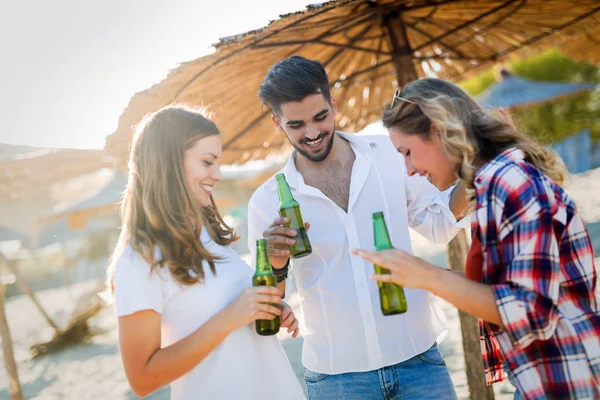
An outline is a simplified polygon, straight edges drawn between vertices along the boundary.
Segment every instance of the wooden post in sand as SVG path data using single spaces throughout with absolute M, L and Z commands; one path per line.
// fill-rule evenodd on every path
M 470 393 L 470 399 L 475 400 L 493 400 L 495 397 L 492 386 L 487 386 L 485 377 L 482 371 L 482 364 L 478 323 L 478 319 L 459 310 L 459 317 L 461 328 L 464 356 L 466 369 L 467 381 Z M 454 271 L 464 271 L 464 267 L 466 263 L 466 254 L 468 254 L 468 244 L 466 235 L 464 229 L 462 229 L 449 244 L 447 254 L 448 264 Z
M 14 356 L 13 347 L 6 315 L 5 306 L 5 287 L 0 282 L 0 338 L 2 342 L 3 357 L 9 380 L 9 392 L 12 400 L 23 400 L 22 389 L 18 377 L 18 372 Z
M 38 301 L 34 293 L 29 286 L 23 277 L 20 273 L 17 267 L 14 262 L 10 260 L 0 251 L 0 261 L 4 263 L 15 277 L 16 281 L 17 287 L 30 298 L 36 307 L 44 317 L 49 324 L 54 329 L 57 334 L 60 333 L 60 330 L 56 323 L 52 320 L 48 313 L 46 312 Z

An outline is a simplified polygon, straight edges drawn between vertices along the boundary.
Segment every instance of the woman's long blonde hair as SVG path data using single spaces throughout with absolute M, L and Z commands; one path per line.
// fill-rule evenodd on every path
M 439 132 L 445 151 L 450 161 L 457 164 L 457 175 L 464 182 L 470 201 L 474 200 L 474 181 L 477 170 L 482 164 L 491 160 L 504 151 L 512 147 L 520 148 L 525 154 L 525 159 L 550 178 L 559 184 L 563 182 L 565 170 L 562 161 L 551 151 L 543 147 L 530 137 L 516 129 L 510 122 L 485 110 L 460 88 L 452 83 L 437 78 L 422 78 L 410 83 L 403 88 L 393 108 L 391 103 L 386 106 L 382 120 L 384 126 L 388 128 L 393 126 L 405 133 L 418 135 L 427 141 L 431 132 Z
M 214 241 L 221 245 L 228 245 L 238 239 L 233 229 L 227 226 L 220 215 L 212 197 L 210 207 L 200 207 L 186 183 L 183 164 L 184 152 L 195 144 L 198 139 L 220 134 L 215 124 L 205 116 L 203 110 L 195 110 L 182 105 L 174 105 L 165 107 L 147 116 L 137 125 L 130 154 L 128 183 L 121 205 L 122 228 L 118 243 L 112 257 L 107 279 L 107 289 L 112 292 L 115 265 L 126 246 L 130 246 L 151 265 L 151 269 L 167 267 L 175 279 L 182 284 L 189 285 L 204 281 L 203 261 L 207 261 L 213 274 L 215 273 L 215 262 L 219 259 L 209 253 L 199 240 L 201 229 L 206 228 Z M 161 258 L 155 260 L 155 247 L 160 248 Z

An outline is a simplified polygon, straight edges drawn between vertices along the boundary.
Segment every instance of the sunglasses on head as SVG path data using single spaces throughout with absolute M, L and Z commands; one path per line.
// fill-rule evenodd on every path
M 397 104 L 398 100 L 401 100 L 407 102 L 411 104 L 417 105 L 417 103 L 411 100 L 402 97 L 402 90 L 400 90 L 396 89 L 394 93 L 393 98 L 391 102 L 391 107 L 389 108 L 394 108 Z

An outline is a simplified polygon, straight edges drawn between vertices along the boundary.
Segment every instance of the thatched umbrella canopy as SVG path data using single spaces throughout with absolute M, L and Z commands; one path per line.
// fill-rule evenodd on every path
M 4 227 L 0 226 L 0 242 L 7 241 L 25 240 L 26 236 L 23 234 L 17 231 Z
M 216 53 L 180 65 L 158 84 L 134 96 L 120 119 L 117 131 L 107 138 L 106 151 L 116 158 L 120 166 L 125 167 L 132 128 L 142 116 L 172 102 L 183 102 L 210 106 L 216 113 L 215 120 L 224 134 L 225 163 L 240 163 L 253 159 L 262 159 L 287 149 L 285 137 L 277 134 L 268 117 L 270 112 L 261 108 L 256 93 L 269 67 L 283 58 L 296 54 L 319 60 L 326 66 L 331 82 L 333 96 L 338 99 L 338 129 L 353 132 L 380 118 L 382 106 L 391 96 L 395 87 L 420 76 L 434 75 L 451 80 L 462 79 L 482 68 L 534 47 L 562 44 L 561 31 L 568 32 L 571 46 L 578 29 L 585 30 L 600 8 L 596 0 L 567 1 L 563 0 L 477 0 L 469 1 L 439 0 L 431 1 L 381 0 L 375 1 L 356 0 L 352 1 L 334 1 L 307 7 L 306 11 L 285 15 L 265 28 L 221 40 L 216 46 Z
M 566 30 L 562 38 L 561 50 L 568 56 L 580 62 L 588 62 L 596 65 L 600 64 L 600 13 L 595 14 L 578 22 Z
M 94 172 L 104 167 L 112 166 L 102 150 L 54 149 L 35 149 L 22 153 L 3 156 L 0 160 L 0 202 L 15 202 L 33 195 L 41 188 L 47 188 L 55 183 L 62 182 L 89 173 Z
M 51 215 L 41 219 L 44 222 L 51 222 L 66 219 L 67 223 L 65 226 L 76 232 L 87 225 L 90 219 L 97 216 L 107 214 L 114 213 L 115 215 L 127 184 L 127 176 L 117 170 L 113 170 L 109 179 L 94 192 L 82 198 L 77 199 Z
M 494 108 L 502 107 L 507 108 L 512 108 L 525 107 L 556 100 L 568 96 L 574 95 L 583 91 L 593 90 L 597 85 L 594 83 L 546 82 L 530 80 L 516 76 L 506 70 L 500 71 L 500 80 L 491 86 L 484 92 L 477 96 L 477 100 L 483 105 L 487 107 Z

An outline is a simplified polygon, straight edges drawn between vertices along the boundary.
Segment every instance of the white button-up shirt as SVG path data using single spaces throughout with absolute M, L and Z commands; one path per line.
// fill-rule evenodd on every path
M 349 142 L 356 156 L 351 175 L 348 209 L 347 213 L 317 189 L 305 184 L 291 156 L 283 170 L 294 197 L 299 204 L 305 221 L 311 224 L 308 235 L 312 245 L 312 254 L 304 258 L 292 260 L 291 267 L 298 287 L 303 323 L 301 327 L 304 339 L 302 358 L 304 367 L 319 373 L 334 374 L 374 370 L 401 362 L 425 351 L 445 334 L 444 317 L 435 297 L 426 291 L 405 288 L 408 311 L 401 315 L 384 316 L 381 311 L 377 282 L 369 278 L 374 272 L 373 265 L 349 253 L 352 248 L 374 249 L 372 213 L 383 210 L 392 243 L 396 248 L 411 251 L 408 226 L 435 242 L 448 242 L 462 226 L 468 226 L 468 221 L 457 222 L 448 205 L 448 194 L 440 192 L 423 177 L 407 175 L 403 157 L 394 148 L 388 136 L 356 136 L 338 133 Z M 273 176 L 257 189 L 250 201 L 248 215 L 248 235 L 249 247 L 255 260 L 255 243 L 278 215 L 278 198 L 276 182 Z

